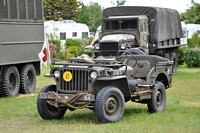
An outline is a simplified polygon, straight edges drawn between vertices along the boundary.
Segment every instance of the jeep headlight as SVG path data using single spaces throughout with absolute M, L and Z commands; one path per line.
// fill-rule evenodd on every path
M 111 68 L 106 68 L 105 72 L 107 76 L 112 76 L 113 75 L 113 71 L 115 71 Z
M 95 50 L 99 50 L 100 48 L 99 43 L 98 43 L 94 46 Z
M 90 74 L 90 78 L 92 79 L 96 79 L 97 77 L 97 73 L 94 71 L 93 70 Z
M 124 43 L 121 44 L 121 49 L 124 50 L 125 50 L 127 45 Z
M 107 76 L 119 76 L 123 74 L 121 70 L 118 69 L 106 68 L 105 73 Z
M 55 78 L 59 78 L 60 76 L 60 71 L 59 70 L 55 70 L 53 73 L 53 74 Z

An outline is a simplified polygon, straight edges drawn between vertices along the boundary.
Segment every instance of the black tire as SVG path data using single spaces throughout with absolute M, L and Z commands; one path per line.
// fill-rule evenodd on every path
M 20 86 L 20 93 L 23 94 L 28 94 L 34 92 L 36 87 L 36 71 L 34 66 L 32 65 L 34 64 L 28 64 L 23 66 L 22 66 L 20 70 L 20 81 L 21 79 Z
M 175 53 L 171 53 L 170 56 L 170 61 L 174 61 L 173 65 L 172 66 L 172 73 L 175 74 L 177 70 L 178 63 L 178 59 Z
M 2 97 L 3 84 L 4 83 L 0 82 L 0 97 Z
M 162 82 L 157 81 L 156 83 L 156 87 L 153 91 L 151 95 L 151 99 L 149 99 L 147 103 L 148 109 L 150 113 L 161 112 L 165 109 L 166 105 L 166 91 L 165 87 Z
M 96 98 L 94 110 L 96 116 L 99 121 L 99 122 L 103 123 L 107 123 L 116 122 L 120 120 L 123 115 L 124 111 L 124 98 L 122 93 L 118 88 L 110 86 L 109 86 L 100 90 L 97 95 Z
M 18 95 L 19 91 L 20 81 L 20 77 L 19 72 L 17 68 L 18 67 L 12 66 L 8 66 L 10 67 L 6 67 L 4 76 L 5 80 L 3 82 L 1 93 L 2 96 L 4 97 L 8 96 L 12 96 L 14 97 Z
M 38 98 L 37 101 L 37 110 L 42 119 L 46 120 L 51 119 L 61 119 L 64 115 L 66 111 L 66 107 L 65 109 L 59 109 L 53 106 L 49 105 L 45 99 Z M 56 91 L 56 85 L 50 85 L 46 86 L 39 92 L 43 93 L 47 93 L 49 91 Z

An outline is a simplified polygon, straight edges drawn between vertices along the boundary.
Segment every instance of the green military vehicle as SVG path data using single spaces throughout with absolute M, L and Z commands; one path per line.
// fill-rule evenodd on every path
M 40 75 L 40 60 L 38 54 L 42 49 L 44 41 L 43 20 L 42 0 L 0 0 L 0 31 L 1 29 L 0 36 L 0 96 L 15 96 L 19 93 L 24 93 L 22 94 L 30 93 L 34 91 L 36 86 L 36 75 Z
M 67 109 L 71 111 L 82 108 L 88 108 L 93 110 L 98 120 L 102 123 L 107 123 L 119 121 L 124 114 L 125 102 L 131 101 L 146 104 L 150 113 L 164 111 L 166 104 L 166 89 L 171 87 L 172 81 L 172 73 L 171 68 L 173 63 L 174 62 L 162 57 L 153 55 L 135 55 L 128 51 L 118 51 L 115 56 L 107 58 L 100 56 L 97 58 L 92 58 L 85 56 L 81 58 L 73 58 L 69 59 L 69 62 L 55 62 L 51 64 L 56 66 L 51 68 L 50 75 L 45 75 L 48 77 L 53 77 L 57 85 L 52 84 L 44 87 L 38 95 L 37 104 L 37 110 L 42 119 L 59 119 L 63 117 Z
M 126 20 L 123 16 L 121 17 L 118 15 L 115 19 L 115 11 L 113 19 L 106 22 L 107 19 L 103 20 L 103 33 L 100 40 L 96 42 L 92 46 L 95 53 L 95 57 L 89 57 L 85 55 L 75 58 L 69 59 L 69 62 L 53 62 L 51 67 L 50 74 L 46 75 L 48 77 L 53 77 L 56 84 L 47 85 L 39 92 L 37 102 L 37 110 L 42 119 L 61 119 L 67 110 L 73 111 L 77 109 L 88 108 L 93 110 L 99 122 L 106 123 L 116 122 L 120 120 L 124 113 L 125 103 L 129 101 L 138 103 L 147 104 L 147 107 L 150 113 L 160 112 L 164 110 L 166 105 L 166 90 L 172 86 L 172 68 L 174 61 L 157 55 L 150 55 L 138 48 L 131 47 L 129 43 L 133 43 L 136 39 L 139 43 L 139 47 L 145 48 L 144 44 L 148 44 L 147 40 L 138 39 L 141 38 L 145 39 L 145 35 L 149 35 L 145 28 L 149 25 L 147 17 L 143 16 L 134 18 L 130 16 Z M 130 15 L 129 13 L 133 7 L 119 7 L 122 8 L 123 15 Z M 175 43 L 178 39 L 174 38 L 167 44 L 171 47 L 177 48 L 179 44 Z M 151 11 L 149 14 L 153 13 L 155 18 L 154 18 L 156 23 L 161 21 L 156 20 L 160 18 L 156 16 L 156 9 L 152 8 L 147 8 Z M 140 32 L 131 24 L 133 23 L 141 26 L 139 20 L 144 24 L 140 30 Z M 149 37 L 153 38 L 162 36 L 157 34 Z M 153 43 L 149 46 L 154 47 L 154 43 Z M 138 34 L 143 31 L 146 33 Z M 117 20 L 122 17 L 124 19 Z M 159 31 L 156 27 L 155 31 Z M 158 41 L 155 46 L 157 48 Z M 175 50 L 167 50 L 171 52 Z M 135 28 L 134 30 L 128 28 Z M 126 31 L 127 28 L 130 31 Z M 161 48 L 162 44 L 159 45 Z

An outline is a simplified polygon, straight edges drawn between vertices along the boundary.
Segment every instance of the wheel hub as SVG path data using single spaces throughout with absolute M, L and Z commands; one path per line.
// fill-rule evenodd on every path
M 161 104 L 162 100 L 162 95 L 159 90 L 158 92 L 157 90 L 156 97 L 156 105 L 159 106 Z
M 10 76 L 8 83 L 8 86 L 11 91 L 14 91 L 16 89 L 14 87 L 16 86 L 16 82 L 15 77 L 16 77 L 14 73 L 13 72 Z
M 116 111 L 117 107 L 117 103 L 115 99 L 112 97 L 110 97 L 106 100 L 105 105 L 105 110 L 107 114 L 112 114 Z

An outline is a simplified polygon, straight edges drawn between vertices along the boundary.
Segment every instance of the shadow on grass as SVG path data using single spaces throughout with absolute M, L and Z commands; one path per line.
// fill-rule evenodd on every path
M 74 123 L 72 122 L 76 123 L 78 122 L 79 123 L 96 123 L 97 121 L 95 114 L 92 110 L 86 109 L 82 109 L 80 110 L 70 111 L 68 110 L 65 115 L 64 118 L 64 120 L 69 122 L 72 123 L 70 122 Z
M 72 125 L 77 124 L 101 124 L 97 119 L 94 112 L 92 110 L 86 109 L 83 109 L 79 110 L 71 111 L 67 110 L 65 114 L 65 115 L 62 119 L 58 120 L 45 120 L 46 122 L 44 123 L 48 122 L 47 123 L 51 122 L 50 123 L 54 124 L 54 125 L 63 123 Z M 140 115 L 143 114 L 149 114 L 147 108 L 143 108 L 135 107 L 137 108 L 130 107 L 132 108 L 128 107 L 130 108 L 125 108 L 124 112 L 123 117 L 125 117 L 125 119 L 130 119 L 134 116 Z
M 144 114 L 151 114 L 149 113 L 147 108 L 135 107 L 130 108 L 129 106 L 129 108 L 125 108 L 124 115 L 125 116 L 133 115 Z

